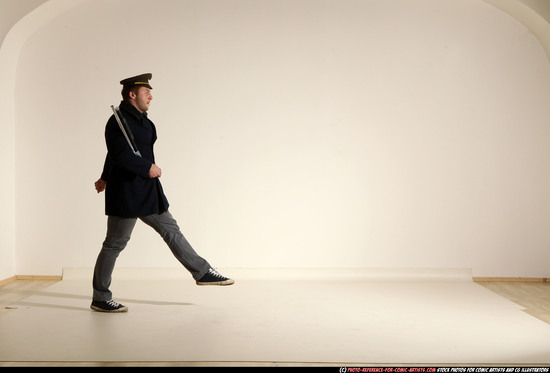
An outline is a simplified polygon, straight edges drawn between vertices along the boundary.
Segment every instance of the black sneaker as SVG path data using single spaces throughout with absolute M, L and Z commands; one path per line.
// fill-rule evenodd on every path
M 97 301 L 93 300 L 91 306 L 89 307 L 93 310 L 100 312 L 108 312 L 112 313 L 121 312 L 127 312 L 129 308 L 125 306 L 112 300 L 106 301 Z
M 225 277 L 220 274 L 215 270 L 211 268 L 208 273 L 205 274 L 202 278 L 197 281 L 196 282 L 197 285 L 216 285 L 223 286 L 230 285 L 234 284 L 234 280 Z

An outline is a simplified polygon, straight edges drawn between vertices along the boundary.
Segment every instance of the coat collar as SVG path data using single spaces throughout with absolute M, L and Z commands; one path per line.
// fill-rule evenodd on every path
M 144 117 L 148 117 L 146 112 L 141 113 L 138 109 L 131 104 L 126 101 L 121 101 L 121 103 L 119 107 L 136 119 L 140 119 Z

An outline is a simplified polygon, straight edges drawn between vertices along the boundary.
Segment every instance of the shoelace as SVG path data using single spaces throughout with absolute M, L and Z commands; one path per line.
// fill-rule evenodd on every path
M 225 277 L 220 274 L 214 269 L 211 268 L 209 271 L 209 273 L 215 277 L 217 277 L 221 279 L 225 279 Z
M 108 300 L 110 301 L 105 302 L 112 307 L 116 308 L 120 306 L 121 305 L 113 300 Z

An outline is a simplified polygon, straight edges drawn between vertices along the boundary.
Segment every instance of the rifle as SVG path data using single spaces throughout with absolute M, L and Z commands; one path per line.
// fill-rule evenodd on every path
M 133 153 L 138 156 L 141 157 L 140 153 L 135 142 L 134 137 L 124 117 L 120 111 L 119 107 L 115 107 L 111 105 L 115 118 L 130 147 Z

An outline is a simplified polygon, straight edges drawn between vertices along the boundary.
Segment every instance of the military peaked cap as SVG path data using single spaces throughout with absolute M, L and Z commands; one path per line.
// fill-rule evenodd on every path
M 151 84 L 150 86 L 149 81 L 152 77 L 152 73 L 146 73 L 148 74 L 144 74 L 129 78 L 125 79 L 119 82 L 124 86 L 143 86 L 152 89 Z

